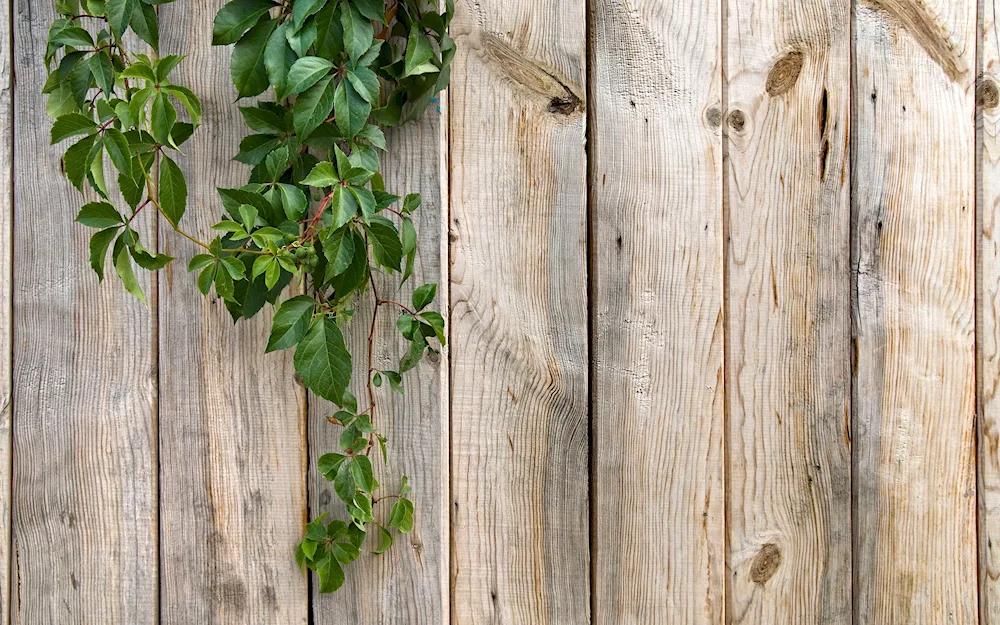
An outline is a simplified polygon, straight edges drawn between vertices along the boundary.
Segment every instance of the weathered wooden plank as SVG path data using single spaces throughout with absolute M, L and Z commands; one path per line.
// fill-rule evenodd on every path
M 452 488 L 453 622 L 586 624 L 590 614 L 588 524 L 587 218 L 585 132 L 585 3 L 581 0 L 490 0 L 460 3 L 452 30 L 458 44 L 451 93 L 452 233 Z
M 198 249 L 164 227 L 161 236 L 161 250 L 179 258 L 161 279 L 161 392 L 160 396 L 162 605 L 163 623 L 291 624 L 308 622 L 308 580 L 296 567 L 293 552 L 302 535 L 306 510 L 306 434 L 305 393 L 295 381 L 290 353 L 263 355 L 270 326 L 270 313 L 234 326 L 221 298 L 204 299 L 183 267 Z M 160 7 L 162 53 L 183 52 L 189 55 L 176 71 L 178 82 L 189 85 L 204 101 L 204 125 L 186 147 L 180 163 L 188 178 L 189 202 L 185 229 L 204 234 L 223 212 L 215 188 L 245 185 L 248 169 L 230 161 L 247 130 L 239 115 L 228 71 L 231 47 L 210 47 L 213 17 L 225 0 L 168 4 Z
M 0 188 L 3 194 L 0 198 L 0 625 L 8 625 L 10 616 L 10 599 L 11 470 L 12 354 L 12 299 L 13 243 L 12 235 L 13 193 L 12 179 L 13 167 L 13 74 L 11 4 L 5 2 L 0 8 L 0 91 Z
M 156 348 L 156 313 L 126 293 L 116 278 L 101 285 L 88 265 L 88 231 L 73 222 L 75 209 L 85 201 L 60 174 L 60 157 L 67 146 L 49 147 L 49 126 L 40 92 L 46 76 L 42 59 L 53 3 L 19 0 L 15 4 L 16 95 L 14 252 L 13 439 L 14 443 L 12 621 L 19 624 L 64 623 L 152 624 L 157 622 Z M 153 232 L 150 213 L 134 221 L 141 232 Z M 139 281 L 148 294 L 154 283 L 144 274 Z
M 720 2 L 598 0 L 592 6 L 592 120 L 593 380 L 595 624 L 662 623 L 721 625 L 724 619 L 723 312 L 723 214 L 722 191 Z
M 850 404 L 851 382 L 849 137 L 851 98 L 851 0 L 728 0 L 726 63 L 728 115 L 726 122 L 729 237 L 727 259 L 727 456 L 728 610 L 730 623 L 850 623 L 852 602 Z
M 977 622 L 975 437 L 974 256 L 975 173 L 974 98 L 976 41 L 976 3 L 943 1 L 861 0 L 855 5 L 855 51 L 852 268 L 855 273 L 856 368 L 853 407 L 855 624 L 939 623 L 968 624 Z
M 997 81 L 1000 76 L 1000 40 L 997 35 L 997 16 L 995 3 L 991 0 L 979 0 L 979 59 L 977 93 L 978 114 L 977 141 L 977 202 L 980 219 L 977 295 L 978 397 L 980 414 L 978 436 L 979 557 L 981 625 L 1000 625 L 1000 399 L 996 396 L 1000 381 L 1000 258 L 1000 122 L 1000 92 Z
M 387 386 L 376 390 L 375 426 L 389 439 L 389 465 L 380 467 L 378 478 L 387 493 L 398 489 L 401 476 L 406 474 L 414 490 L 411 496 L 416 508 L 414 531 L 408 536 L 397 535 L 394 547 L 383 556 L 364 556 L 346 568 L 347 584 L 335 594 L 321 595 L 313 583 L 313 622 L 317 625 L 338 625 L 342 623 L 411 625 L 415 623 L 444 625 L 449 622 L 448 403 L 448 349 L 435 361 L 426 360 L 404 377 L 405 396 L 396 395 Z M 414 286 L 435 281 L 439 285 L 436 309 L 445 314 L 448 301 L 446 116 L 433 106 L 422 121 L 388 133 L 389 149 L 382 157 L 386 188 L 399 194 L 420 192 L 424 203 L 415 216 L 420 244 L 414 276 L 400 291 L 398 277 L 378 280 L 380 298 L 409 302 Z M 338 436 L 342 430 L 329 424 L 326 417 L 332 414 L 332 404 L 310 393 L 310 509 L 313 516 L 329 511 L 339 519 L 347 516 L 330 483 L 316 472 L 316 461 L 323 453 L 339 450 Z M 371 294 L 365 297 L 346 338 L 355 357 L 354 391 L 365 408 L 368 339 L 373 303 Z M 403 352 L 395 325 L 396 313 L 383 306 L 380 310 L 375 340 L 376 367 L 395 370 Z M 392 499 L 376 508 L 376 515 L 384 522 Z

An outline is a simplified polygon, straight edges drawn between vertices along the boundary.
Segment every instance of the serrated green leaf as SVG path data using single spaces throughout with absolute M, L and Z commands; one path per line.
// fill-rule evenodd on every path
M 437 283 L 429 283 L 417 288 L 412 295 L 412 303 L 416 311 L 421 311 L 434 301 L 437 291 Z
M 298 97 L 293 107 L 293 125 L 296 133 L 300 139 L 305 139 L 328 118 L 334 107 L 335 88 L 332 76 L 322 79 Z
M 413 518 L 414 508 L 413 504 L 409 499 L 401 498 L 395 502 L 390 513 L 389 527 L 396 529 L 402 533 L 407 534 L 413 530 Z
M 186 211 L 187 187 L 183 174 L 174 161 L 165 155 L 163 155 L 160 166 L 159 187 L 159 202 L 165 216 L 173 225 L 177 225 Z
M 329 229 L 330 234 L 322 240 L 324 254 L 328 262 L 326 271 L 327 279 L 341 275 L 351 264 L 354 254 L 354 238 L 350 229 L 346 228 Z
M 402 245 L 397 231 L 394 224 L 390 221 L 381 217 L 373 217 L 370 224 L 366 226 L 375 261 L 381 266 L 398 271 L 401 270 L 402 252 Z
M 344 47 L 350 58 L 352 65 L 356 65 L 361 56 L 367 52 L 373 41 L 374 31 L 370 20 L 362 15 L 353 3 L 343 3 L 342 8 L 341 25 L 342 23 Z
M 434 51 L 429 39 L 422 28 L 412 28 L 410 32 L 405 56 L 404 69 L 404 77 L 424 74 L 438 71 L 437 66 L 429 62 L 434 56 Z
M 361 97 L 348 80 L 342 80 L 336 88 L 334 99 L 334 111 L 336 124 L 346 138 L 352 138 L 365 127 L 371 111 L 371 105 Z
M 277 20 L 268 19 L 252 27 L 234 46 L 231 64 L 231 76 L 240 98 L 256 96 L 264 92 L 269 85 L 264 60 L 264 51 L 269 38 L 277 26 Z
M 112 162 L 120 173 L 131 175 L 132 171 L 133 160 L 128 141 L 124 134 L 114 128 L 109 127 L 104 132 L 105 148 Z
M 112 32 L 119 41 L 123 36 L 131 21 L 134 10 L 139 0 L 107 0 L 106 7 L 108 22 Z
M 330 204 L 333 217 L 332 227 L 338 229 L 342 227 L 352 220 L 358 214 L 359 206 L 356 199 L 352 193 L 340 184 L 333 186 L 333 190 Z
M 332 163 L 328 161 L 324 161 L 317 164 L 306 178 L 302 180 L 302 184 L 318 188 L 325 188 L 340 184 L 340 179 L 336 172 Z
M 337 591 L 343 586 L 345 579 L 344 571 L 337 559 L 330 554 L 327 554 L 318 566 L 317 571 L 319 579 L 321 593 L 329 593 Z
M 85 226 L 102 230 L 104 229 L 122 225 L 124 220 L 118 211 L 112 205 L 102 202 L 92 202 L 83 206 L 75 220 Z
M 228 45 L 236 42 L 266 13 L 276 4 L 268 0 L 232 0 L 223 7 L 216 15 L 213 26 L 213 45 Z
M 380 555 L 385 553 L 393 545 L 393 539 L 391 533 L 385 528 L 380 525 L 377 527 L 379 534 L 379 542 L 378 546 L 372 553 L 375 555 Z
M 123 233 L 115 242 L 113 253 L 113 259 L 116 271 L 127 291 L 144 303 L 146 302 L 145 296 L 137 281 L 133 270 L 131 257 L 126 242 L 126 233 Z
M 131 25 L 132 29 L 140 38 L 151 46 L 154 51 L 158 51 L 159 35 L 158 19 L 154 7 L 145 2 L 137 2 L 134 7 L 131 19 Z
M 169 146 L 170 142 L 171 131 L 176 120 L 176 111 L 170 102 L 166 94 L 161 91 L 159 91 L 153 100 L 151 111 L 151 126 L 152 134 L 158 143 Z
M 97 128 L 97 124 L 90 118 L 84 115 L 77 113 L 73 113 L 59 117 L 54 123 L 51 128 L 51 144 L 55 144 L 74 136 L 92 134 Z
M 352 358 L 345 345 L 342 332 L 335 321 L 327 317 L 321 317 L 313 321 L 307 334 L 297 346 L 294 358 L 295 369 L 307 387 L 322 397 L 336 403 L 342 402 L 343 394 L 350 382 L 352 371 Z
M 330 61 L 316 56 L 306 56 L 297 60 L 291 67 L 286 78 L 286 86 L 282 95 L 298 94 L 305 91 L 327 76 L 334 66 Z
M 90 265 L 98 276 L 101 282 L 104 278 L 104 269 L 108 248 L 118 232 L 118 228 L 109 228 L 96 233 L 91 237 L 89 246 L 90 252 Z
M 303 295 L 287 300 L 281 304 L 274 317 L 270 337 L 266 349 L 266 353 L 289 348 L 297 344 L 306 334 L 309 329 L 316 303 L 312 297 Z
M 377 105 L 379 101 L 380 85 L 379 80 L 375 73 L 370 69 L 366 67 L 359 67 L 348 72 L 347 77 L 350 83 L 361 97 L 373 106 Z
M 371 493 L 378 488 L 378 482 L 374 479 L 373 470 L 370 459 L 366 456 L 360 455 L 355 457 L 350 466 L 351 473 L 358 488 L 367 493 Z
M 296 28 L 301 28 L 306 19 L 320 10 L 325 5 L 327 0 L 296 0 L 292 7 L 292 16 L 294 24 Z
M 90 69 L 98 86 L 107 97 L 111 97 L 114 91 L 115 75 L 111 60 L 106 51 L 94 54 L 89 58 Z

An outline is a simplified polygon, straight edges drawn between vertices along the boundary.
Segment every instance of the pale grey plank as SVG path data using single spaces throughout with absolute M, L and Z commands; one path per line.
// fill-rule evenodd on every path
M 49 128 L 40 91 L 46 76 L 42 58 L 52 11 L 52 3 L 19 0 L 14 5 L 16 92 L 15 178 L 14 257 L 18 259 L 14 273 L 13 531 L 12 622 L 25 625 L 51 623 L 154 624 L 157 618 L 155 313 L 126 293 L 116 278 L 100 285 L 88 264 L 88 234 L 72 218 L 84 200 L 60 174 L 60 158 L 66 146 L 48 147 Z M 150 213 L 139 216 L 137 229 L 151 233 Z M 151 279 L 142 274 L 139 282 L 150 293 Z
M 452 30 L 459 47 L 453 74 L 450 112 L 452 180 L 451 238 L 452 388 L 452 616 L 456 623 L 538 623 L 576 625 L 590 621 L 588 449 L 588 300 L 587 296 L 586 15 L 584 0 L 490 0 L 459 3 Z
M 906 623 L 977 624 L 975 410 L 975 114 L 976 2 L 860 0 L 855 4 L 855 64 L 853 89 L 852 260 L 854 265 L 856 356 L 853 408 L 854 565 L 855 569 L 854 620 L 855 625 L 900 625 Z
M 185 268 L 196 247 L 173 233 L 161 227 L 161 250 L 179 258 L 160 280 L 161 388 L 160 396 L 162 607 L 164 624 L 298 624 L 308 622 L 308 583 L 294 562 L 294 550 L 303 533 L 306 510 L 306 423 L 304 390 L 295 382 L 291 353 L 263 355 L 270 326 L 269 312 L 234 326 L 221 298 L 202 296 Z M 204 101 L 204 122 L 179 161 L 188 178 L 189 206 L 184 227 L 206 239 L 223 211 L 215 188 L 245 185 L 249 169 L 230 160 L 247 130 L 238 111 L 229 74 L 231 47 L 210 47 L 213 18 L 224 0 L 205 2 L 182 2 L 161 6 L 161 52 L 189 55 L 176 71 L 176 81 L 190 86 Z
M 850 624 L 852 606 L 850 403 L 851 380 L 849 147 L 851 55 L 850 0 L 728 0 L 726 63 L 727 91 L 727 194 L 729 225 L 727 300 L 727 451 L 728 611 L 732 624 L 811 623 Z

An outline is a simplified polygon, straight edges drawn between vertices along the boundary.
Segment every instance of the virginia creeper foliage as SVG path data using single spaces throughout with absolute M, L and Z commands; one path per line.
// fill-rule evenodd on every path
M 453 0 L 234 0 L 221 8 L 213 24 L 213 45 L 233 45 L 231 75 L 238 98 L 257 98 L 239 109 L 249 130 L 234 160 L 249 166 L 248 184 L 236 189 L 219 188 L 222 217 L 211 236 L 200 238 L 181 229 L 189 198 L 179 150 L 201 124 L 201 103 L 191 90 L 170 80 L 183 56 L 159 56 L 158 6 L 172 0 L 56 0 L 57 17 L 51 25 L 45 59 L 49 72 L 45 88 L 54 144 L 72 139 L 63 159 L 66 177 L 93 201 L 84 204 L 75 220 L 92 229 L 89 263 L 102 281 L 109 253 L 115 273 L 129 292 L 144 300 L 134 269 L 159 270 L 175 259 L 142 246 L 152 233 L 138 232 L 135 218 L 142 211 L 156 211 L 168 225 L 201 249 L 188 265 L 201 291 L 223 299 L 234 320 L 253 318 L 268 304 L 276 308 L 266 352 L 294 348 L 294 367 L 307 387 L 339 408 L 327 421 L 341 429 L 339 450 L 320 457 L 317 470 L 331 482 L 347 513 L 343 520 L 320 517 L 308 524 L 295 556 L 301 565 L 317 572 L 321 592 L 334 592 L 345 582 L 344 565 L 357 560 L 369 539 L 372 552 L 380 555 L 392 545 L 394 531 L 411 532 L 414 510 L 405 476 L 396 491 L 380 496 L 372 458 L 386 462 L 386 440 L 377 429 L 379 387 L 403 393 L 402 375 L 445 343 L 445 318 L 429 308 L 436 298 L 436 284 L 418 286 L 407 304 L 378 293 L 375 272 L 400 276 L 400 286 L 412 276 L 418 243 L 411 215 L 422 204 L 419 195 L 396 196 L 384 188 L 378 151 L 387 149 L 384 130 L 419 118 L 447 85 L 455 46 L 447 31 L 454 9 Z M 346 346 L 343 333 L 363 296 L 373 299 L 374 315 L 365 318 L 369 335 L 364 409 L 350 390 L 355 359 Z M 392 314 L 408 347 L 395 370 L 378 370 L 373 366 L 374 328 L 380 314 Z M 289 285 L 305 295 L 286 296 Z M 118 184 L 106 184 L 109 170 Z

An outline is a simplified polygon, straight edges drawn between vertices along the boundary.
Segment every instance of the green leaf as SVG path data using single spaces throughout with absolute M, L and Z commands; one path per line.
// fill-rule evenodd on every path
M 327 267 L 327 279 L 340 275 L 350 266 L 354 255 L 354 239 L 350 229 L 346 228 L 330 229 L 331 233 L 322 240 L 324 254 L 328 262 Z
M 144 41 L 150 45 L 154 51 L 158 51 L 159 37 L 159 32 L 157 15 L 153 6 L 144 2 L 137 2 L 134 7 L 131 19 L 132 30 Z
M 437 66 L 429 62 L 434 56 L 434 51 L 429 39 L 422 28 L 413 28 L 410 32 L 405 56 L 404 71 L 404 77 L 430 73 L 439 71 Z
M 375 261 L 381 266 L 398 271 L 401 269 L 402 253 L 402 245 L 397 231 L 393 222 L 381 217 L 374 217 L 366 228 L 368 232 Z
M 373 71 L 366 67 L 359 67 L 348 72 L 347 77 L 350 83 L 359 95 L 370 104 L 374 106 L 379 103 L 380 86 L 379 79 Z
M 264 92 L 269 85 L 264 60 L 264 51 L 269 38 L 277 25 L 277 20 L 270 19 L 261 22 L 249 30 L 245 36 L 236 43 L 233 52 L 231 66 L 231 76 L 240 98 L 256 96 Z
M 77 222 L 91 228 L 104 229 L 122 225 L 124 220 L 117 210 L 112 205 L 102 202 L 95 202 L 84 205 L 76 218 Z
M 133 160 L 128 141 L 124 134 L 114 128 L 109 127 L 104 132 L 105 148 L 112 162 L 121 174 L 131 175 L 132 171 Z
M 108 21 L 112 32 L 119 41 L 122 38 L 132 19 L 133 12 L 139 0 L 107 0 L 106 7 Z
M 298 94 L 307 90 L 327 75 L 334 66 L 330 61 L 316 56 L 307 56 L 299 59 L 290 67 L 286 80 L 286 87 L 282 95 Z
M 132 266 L 132 262 L 126 241 L 127 232 L 119 236 L 115 243 L 113 253 L 113 259 L 116 271 L 123 283 L 127 291 L 144 303 L 146 302 L 144 294 L 136 279 Z
M 257 23 L 260 18 L 277 4 L 268 0 L 232 0 L 223 7 L 217 14 L 214 21 L 212 45 L 228 45 L 237 42 L 245 32 Z
M 334 489 L 338 496 L 343 502 L 348 503 L 352 502 L 356 493 L 356 486 L 350 470 L 350 464 L 354 461 L 350 458 L 341 463 L 334 478 Z
M 76 143 L 67 150 L 64 157 L 66 176 L 77 189 L 82 191 L 82 184 L 90 165 L 90 154 L 95 143 L 95 136 L 87 136 Z
M 387 148 L 387 144 L 385 134 L 380 127 L 373 125 L 366 125 L 357 135 L 358 138 L 367 140 L 380 149 L 385 151 Z
M 284 99 L 287 74 L 291 66 L 297 58 L 289 46 L 286 35 L 289 24 L 286 20 L 280 24 L 271 35 L 265 47 L 264 63 L 269 82 L 275 88 L 277 99 Z
M 400 498 L 395 502 L 390 513 L 389 527 L 397 529 L 402 533 L 406 534 L 411 532 L 413 528 L 413 517 L 414 507 L 412 501 L 404 498 Z
M 437 289 L 437 283 L 430 283 L 417 288 L 412 295 L 412 301 L 415 311 L 421 311 L 435 300 Z
M 285 135 L 284 123 L 278 115 L 270 110 L 258 107 L 239 107 L 241 114 L 246 125 L 256 132 L 273 135 Z
M 379 543 L 377 548 L 371 552 L 375 555 L 380 555 L 385 553 L 393 545 L 393 539 L 391 533 L 385 528 L 378 524 L 377 528 L 379 533 Z
M 110 97 L 114 90 L 115 74 L 110 58 L 105 50 L 91 56 L 89 60 L 90 68 L 98 86 L 106 96 Z
M 300 139 L 305 139 L 329 117 L 334 105 L 335 88 L 333 84 L 333 76 L 321 80 L 298 97 L 293 107 L 293 127 Z
M 411 214 L 419 208 L 422 202 L 422 197 L 418 194 L 408 194 L 404 200 L 402 212 L 406 214 Z
M 348 80 L 342 80 L 336 88 L 334 100 L 334 110 L 337 126 L 346 137 L 351 138 L 363 129 L 371 112 L 371 105 L 361 97 Z
M 281 304 L 274 317 L 270 337 L 266 349 L 266 353 L 289 348 L 297 344 L 306 334 L 309 328 L 316 303 L 312 297 L 304 295 L 287 300 Z
M 336 403 L 341 402 L 345 391 L 350 382 L 352 371 L 352 363 L 351 356 L 345 345 L 343 335 L 335 320 L 326 317 L 322 317 L 313 321 L 308 332 L 298 345 L 294 357 L 294 366 L 307 387 L 322 397 Z
M 361 56 L 367 52 L 373 41 L 374 31 L 370 20 L 364 17 L 352 3 L 343 3 L 342 8 L 342 21 L 344 45 L 352 64 L 356 65 Z
M 447 345 L 447 338 L 444 332 L 445 328 L 445 322 L 443 316 L 439 313 L 432 311 L 427 311 L 421 314 L 427 322 L 431 325 L 439 342 L 443 345 Z
M 68 138 L 79 135 L 88 135 L 94 132 L 97 128 L 97 124 L 90 118 L 78 113 L 72 113 L 59 117 L 53 124 L 51 130 L 51 144 L 56 144 Z
M 333 453 L 328 453 L 321 456 L 317 462 L 317 468 L 320 474 L 324 476 L 328 481 L 333 481 L 342 463 L 346 460 L 347 456 L 343 454 Z
M 341 185 L 338 184 L 333 187 L 332 197 L 330 202 L 333 215 L 333 219 L 332 226 L 339 229 L 350 221 L 358 214 L 359 206 L 356 199 L 352 193 Z
M 324 161 L 317 164 L 306 178 L 302 180 L 302 184 L 318 188 L 325 188 L 340 184 L 340 179 L 336 172 L 332 163 L 328 161 Z
M 331 552 L 338 561 L 344 564 L 347 564 L 357 559 L 360 555 L 360 549 L 356 546 L 352 544 L 343 542 L 336 542 L 331 547 Z
M 118 228 L 113 227 L 96 233 L 91 237 L 89 246 L 90 250 L 90 265 L 98 276 L 101 282 L 104 278 L 104 266 L 108 248 L 118 232 Z
M 282 206 L 286 216 L 290 221 L 299 221 L 303 219 L 306 213 L 308 206 L 308 200 L 304 192 L 298 186 L 287 184 L 278 184 L 277 187 L 281 196 Z
M 216 262 L 216 258 L 210 254 L 198 254 L 193 256 L 188 266 L 188 271 L 191 272 L 197 271 L 206 267 Z
M 367 493 L 371 493 L 378 488 L 378 484 L 373 475 L 373 468 L 370 459 L 366 456 L 360 455 L 355 457 L 350 466 L 351 473 L 358 488 Z
M 301 28 L 306 19 L 320 10 L 325 5 L 327 0 L 296 0 L 292 7 L 292 15 L 294 23 L 296 29 Z
M 160 165 L 159 188 L 159 203 L 166 217 L 175 227 L 186 212 L 187 186 L 183 174 L 174 161 L 164 154 Z
M 176 111 L 170 102 L 166 94 L 161 91 L 159 91 L 154 99 L 151 109 L 151 128 L 153 136 L 157 142 L 163 145 L 170 145 L 170 139 L 171 131 L 176 120 Z
M 184 106 L 190 115 L 192 124 L 199 125 L 201 121 L 202 110 L 200 100 L 191 90 L 181 86 L 173 85 L 164 85 L 162 88 L 163 91 L 172 95 Z M 172 136 L 179 145 L 181 142 L 177 141 L 178 137 L 175 131 Z
M 354 4 L 362 15 L 368 19 L 380 22 L 385 23 L 384 5 L 382 0 L 353 0 Z
M 321 593 L 329 593 L 337 591 L 343 586 L 345 579 L 344 571 L 337 559 L 330 554 L 327 554 L 318 566 L 317 572 L 319 579 Z

